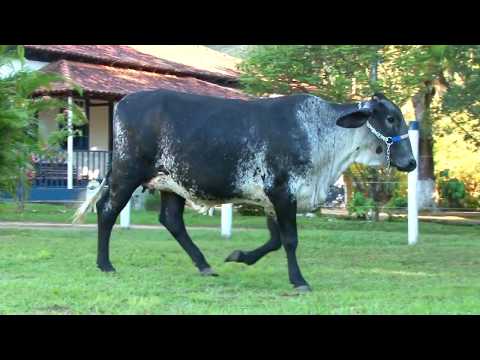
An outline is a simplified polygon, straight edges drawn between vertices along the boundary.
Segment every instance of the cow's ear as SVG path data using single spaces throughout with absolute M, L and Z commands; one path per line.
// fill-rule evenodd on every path
M 352 113 L 346 114 L 337 119 L 336 124 L 341 127 L 348 128 L 357 128 L 363 126 L 371 115 L 371 110 L 364 108 L 365 109 L 360 109 Z
M 377 100 L 375 101 L 383 100 L 387 100 L 383 93 L 377 92 L 372 96 L 372 100 Z

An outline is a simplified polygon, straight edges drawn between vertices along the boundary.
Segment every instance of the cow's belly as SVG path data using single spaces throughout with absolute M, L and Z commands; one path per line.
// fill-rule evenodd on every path
M 196 210 L 203 212 L 212 207 L 226 203 L 241 204 L 251 204 L 263 207 L 268 213 L 273 208 L 268 198 L 263 191 L 263 185 L 251 183 L 241 188 L 242 196 L 228 199 L 219 199 L 205 198 L 199 195 L 197 191 L 185 188 L 183 185 L 174 180 L 170 175 L 160 174 L 144 184 L 148 189 L 173 192 L 182 197 L 187 201 L 187 204 Z

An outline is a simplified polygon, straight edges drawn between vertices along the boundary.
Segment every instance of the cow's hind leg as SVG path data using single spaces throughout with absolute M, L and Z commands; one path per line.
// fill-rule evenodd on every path
M 119 214 L 124 207 L 128 202 L 135 189 L 141 182 L 125 181 L 123 180 L 119 185 L 114 181 L 112 182 L 97 203 L 98 238 L 97 261 L 97 265 L 102 271 L 109 272 L 113 272 L 115 270 L 110 261 L 109 252 L 109 245 L 112 229 Z
M 267 225 L 270 232 L 270 239 L 266 243 L 259 247 L 251 251 L 247 251 L 235 250 L 226 258 L 225 262 L 235 262 L 244 263 L 248 265 L 253 265 L 259 260 L 266 255 L 271 252 L 280 249 L 281 245 L 280 235 L 278 225 L 275 220 L 271 217 L 267 217 Z
M 208 263 L 200 250 L 193 242 L 187 232 L 184 224 L 183 215 L 185 204 L 185 199 L 174 193 L 162 191 L 161 194 L 161 212 L 158 220 L 162 223 L 190 257 L 199 270 L 202 275 L 217 276 Z

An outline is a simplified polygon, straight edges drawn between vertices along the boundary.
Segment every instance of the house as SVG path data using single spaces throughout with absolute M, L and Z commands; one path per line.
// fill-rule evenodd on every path
M 48 96 L 65 98 L 83 108 L 89 122 L 80 128 L 82 135 L 69 138 L 55 158 L 34 158 L 36 169 L 29 201 L 75 201 L 84 198 L 87 184 L 92 179 L 102 179 L 106 174 L 112 149 L 112 124 L 115 104 L 126 95 L 138 91 L 156 89 L 164 89 L 229 98 L 249 99 L 238 88 L 238 72 L 234 69 L 238 60 L 200 46 L 179 46 L 176 52 L 174 46 L 110 45 L 25 45 L 25 52 L 29 68 L 61 74 L 66 80 L 54 84 L 51 88 L 38 90 L 34 96 Z M 45 138 L 60 125 L 54 120 L 59 111 L 45 111 L 38 114 L 39 122 L 39 136 Z M 70 81 L 81 86 L 83 90 L 82 97 L 75 91 Z

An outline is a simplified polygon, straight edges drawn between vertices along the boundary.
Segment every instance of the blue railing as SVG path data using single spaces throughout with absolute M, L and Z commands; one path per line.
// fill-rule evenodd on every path
M 108 170 L 110 158 L 110 151 L 74 151 L 73 162 L 73 187 L 85 187 L 91 179 L 98 179 L 100 180 L 104 178 Z M 66 188 L 68 179 L 67 153 L 61 150 L 55 157 L 35 157 L 35 174 L 32 180 L 32 186 L 39 187 L 47 187 Z

